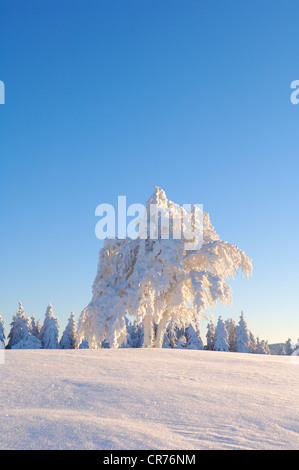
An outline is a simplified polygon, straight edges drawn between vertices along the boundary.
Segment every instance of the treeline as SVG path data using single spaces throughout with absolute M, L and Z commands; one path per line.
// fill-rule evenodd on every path
M 7 349 L 74 349 L 78 348 L 78 337 L 76 331 L 76 326 L 74 313 L 72 312 L 69 318 L 68 323 L 59 341 L 59 327 L 57 317 L 53 314 L 53 309 L 51 303 L 47 307 L 43 324 L 41 325 L 39 319 L 36 323 L 34 315 L 30 318 L 26 316 L 21 302 L 19 302 L 19 307 L 10 325 L 10 331 L 7 338 L 7 344 L 5 347 L 5 335 L 3 319 L 0 314 L 0 344 Z
M 193 324 L 185 325 L 170 321 L 167 326 L 164 334 L 162 348 L 175 349 L 189 349 L 232 352 L 263 354 L 271 354 L 268 341 L 257 339 L 248 328 L 243 311 L 237 325 L 233 319 L 223 320 L 220 315 L 215 325 L 212 320 L 207 324 L 206 340 L 204 345 L 198 325 Z M 67 325 L 59 341 L 59 325 L 51 304 L 47 306 L 43 324 L 35 320 L 34 315 L 30 318 L 26 316 L 21 301 L 19 307 L 10 324 L 10 330 L 6 340 L 4 323 L 0 313 L 0 347 L 10 349 L 84 349 L 89 348 L 87 340 L 79 340 L 74 313 L 70 314 Z M 127 339 L 125 347 L 130 348 L 141 348 L 143 344 L 143 324 L 126 318 L 126 329 Z M 289 338 L 277 351 L 276 354 L 283 355 L 292 355 L 299 347 L 299 339 L 295 346 Z M 101 348 L 110 348 L 109 342 L 104 341 Z
M 209 350 L 261 354 L 273 354 L 273 350 L 271 351 L 267 340 L 262 340 L 254 335 L 249 329 L 245 320 L 244 312 L 242 312 L 238 323 L 237 325 L 233 319 L 224 320 L 219 316 L 216 326 L 211 321 L 207 327 L 207 343 L 205 349 Z M 276 354 L 281 355 L 291 355 L 299 345 L 299 339 L 297 344 L 293 345 L 290 337 L 286 342 L 281 344 L 277 350 Z
M 216 351 L 231 352 L 262 354 L 273 354 L 269 347 L 268 341 L 256 337 L 249 329 L 242 311 L 237 325 L 233 319 L 222 320 L 224 319 L 220 316 L 215 324 L 212 320 L 208 323 L 205 338 L 206 340 L 204 345 L 199 328 L 194 325 L 180 325 L 171 321 L 168 325 L 164 334 L 162 347 L 176 349 L 192 349 Z M 135 322 L 127 322 L 127 328 L 128 336 L 127 347 L 141 347 L 143 342 L 143 330 L 142 325 Z M 297 344 L 293 345 L 290 338 L 283 345 L 282 343 L 275 354 L 284 355 L 291 355 L 299 346 L 299 339 Z

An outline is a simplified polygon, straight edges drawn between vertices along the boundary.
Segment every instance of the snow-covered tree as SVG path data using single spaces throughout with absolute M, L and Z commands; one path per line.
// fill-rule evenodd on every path
M 3 319 L 0 312 L 0 349 L 3 349 L 5 345 L 5 329 Z
M 207 332 L 206 337 L 207 341 L 206 348 L 208 350 L 214 350 L 215 332 L 215 326 L 213 322 L 214 321 L 210 321 L 207 326 Z
M 225 327 L 227 331 L 228 335 L 229 351 L 233 352 L 234 350 L 235 352 L 236 333 L 236 325 L 235 321 L 231 318 L 230 318 L 226 320 L 225 321 Z
M 79 347 L 79 349 L 89 349 L 89 347 L 88 342 L 84 339 L 83 339 L 80 344 Z
M 247 325 L 243 312 L 241 312 L 240 320 L 239 323 L 236 328 L 236 335 L 235 350 L 236 352 L 245 353 L 250 353 L 251 340 L 250 339 L 250 332 Z
M 163 348 L 167 348 L 167 349 L 171 348 L 168 335 L 166 330 L 163 337 L 162 349 Z
M 62 335 L 61 339 L 59 343 L 61 349 L 77 349 L 78 347 L 78 338 L 76 330 L 75 314 L 72 311 L 71 314 L 69 318 L 68 323 Z
M 252 353 L 256 353 L 257 349 L 257 342 L 255 337 L 251 331 L 249 332 L 250 340 L 250 352 Z
M 59 331 L 58 322 L 56 317 L 53 312 L 52 304 L 49 304 L 46 310 L 44 322 L 39 336 L 42 343 L 42 347 L 45 349 L 58 349 L 59 347 L 58 339 Z
M 22 328 L 23 324 L 25 321 L 25 314 L 21 301 L 19 301 L 19 307 L 10 324 L 10 331 L 8 335 L 8 340 L 7 349 L 11 349 L 12 346 L 21 340 L 22 336 Z
M 259 354 L 270 354 L 270 351 L 268 346 L 268 342 L 264 340 L 262 340 L 260 341 L 258 337 L 257 342 L 257 346 L 256 353 Z
M 221 316 L 218 319 L 215 332 L 214 349 L 216 351 L 229 351 L 228 333 L 225 326 L 224 322 Z
M 19 305 L 18 309 L 16 313 L 13 317 L 13 319 L 10 325 L 11 327 L 8 337 L 7 349 L 11 349 L 15 345 L 26 338 L 29 334 L 31 327 L 30 320 L 26 316 L 21 301 L 19 301 Z
M 12 346 L 11 349 L 41 349 L 42 345 L 40 340 L 32 334 L 30 333 L 25 336 L 17 343 Z
M 186 327 L 185 333 L 186 339 L 186 349 L 191 349 L 202 350 L 204 349 L 202 340 L 200 335 L 200 331 L 198 326 L 194 324 L 190 324 L 190 325 Z
M 267 355 L 270 355 L 271 354 L 268 342 L 268 340 L 265 340 L 265 350 Z
M 36 328 L 35 317 L 33 314 L 31 317 L 31 332 L 34 336 L 38 336 L 36 334 Z
M 143 340 L 143 328 L 142 324 L 137 323 L 136 320 L 129 320 L 126 316 L 127 337 L 127 345 L 125 346 L 132 348 L 139 348 L 142 346 Z
M 181 335 L 178 339 L 176 347 L 176 349 L 186 349 L 187 343 L 186 337 L 185 335 Z
M 78 330 L 80 335 L 88 340 L 91 347 L 99 347 L 105 337 L 112 347 L 119 347 L 126 342 L 126 333 L 125 314 L 136 318 L 137 322 L 143 321 L 144 331 L 143 347 L 162 347 L 165 328 L 170 321 L 190 323 L 204 314 L 208 308 L 216 307 L 218 301 L 228 303 L 232 301 L 232 292 L 227 280 L 239 273 L 249 276 L 252 271 L 251 259 L 236 246 L 221 240 L 210 221 L 209 215 L 194 205 L 191 219 L 188 210 L 168 200 L 163 190 L 156 187 L 154 193 L 147 203 L 146 217 L 138 224 L 144 228 L 140 236 L 135 239 L 106 239 L 99 255 L 98 271 L 93 286 L 93 294 L 91 302 L 81 313 Z M 161 215 L 161 226 L 152 216 L 151 207 L 157 208 Z M 165 235 L 166 220 L 168 223 L 168 239 Z M 192 227 L 192 238 L 187 229 L 189 223 Z M 201 239 L 203 243 L 199 249 L 194 249 Z M 178 239 L 177 235 L 182 229 L 184 236 Z
M 39 319 L 36 323 L 34 315 L 32 315 L 31 320 L 31 334 L 36 337 L 38 338 L 41 330 L 40 320 L 39 322 Z
M 290 338 L 286 341 L 285 345 L 285 349 L 286 355 L 293 355 L 291 354 L 295 351 L 294 350 L 291 339 Z
M 166 329 L 166 333 L 168 338 L 168 341 L 170 348 L 176 348 L 180 336 L 182 336 L 182 332 L 181 328 L 178 327 L 177 323 L 173 320 L 171 320 L 168 324 Z
M 23 307 L 21 302 L 19 300 L 19 307 L 16 313 L 13 318 L 11 325 L 11 329 L 8 337 L 9 341 L 7 347 L 9 349 L 37 349 L 41 348 L 41 343 L 39 339 L 35 337 L 32 333 L 32 326 L 30 318 L 26 317 Z
M 200 336 L 200 331 L 198 325 L 194 322 L 188 325 L 178 325 L 172 320 L 167 327 L 163 337 L 163 348 L 186 349 L 195 349 L 199 350 L 203 349 L 203 344 L 202 340 Z

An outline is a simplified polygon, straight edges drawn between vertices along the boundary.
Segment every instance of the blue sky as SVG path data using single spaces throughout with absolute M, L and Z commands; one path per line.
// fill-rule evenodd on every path
M 253 260 L 253 277 L 249 280 L 238 279 L 231 282 L 235 303 L 230 307 L 220 307 L 213 314 L 237 319 L 242 309 L 252 333 L 273 342 L 299 338 L 298 256 L 298 146 L 299 107 L 290 103 L 291 81 L 299 79 L 298 22 L 299 6 L 297 1 L 253 0 L 249 2 L 226 1 L 130 0 L 68 0 L 21 1 L 7 2 L 0 0 L 0 78 L 6 86 L 6 104 L 0 106 L 0 171 L 1 247 L 0 308 L 7 330 L 20 298 L 27 314 L 43 320 L 48 301 L 52 303 L 62 331 L 72 310 L 78 316 L 91 299 L 91 286 L 95 276 L 101 243 L 95 236 L 95 208 L 100 202 L 116 204 L 118 195 L 126 195 L 129 203 L 146 201 L 156 185 L 162 187 L 170 199 L 179 203 L 201 203 L 210 214 L 213 225 L 224 240 L 239 245 Z

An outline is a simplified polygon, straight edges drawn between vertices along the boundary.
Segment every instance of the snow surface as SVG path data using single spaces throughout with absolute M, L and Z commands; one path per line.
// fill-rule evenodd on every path
M 0 366 L 0 396 L 1 410 L 0 449 L 159 449 L 299 449 L 299 358 L 210 351 L 155 349 L 112 349 L 84 350 L 5 350 L 5 363 Z

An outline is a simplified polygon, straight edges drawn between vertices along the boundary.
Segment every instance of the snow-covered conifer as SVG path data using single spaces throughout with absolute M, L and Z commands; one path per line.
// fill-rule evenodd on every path
M 76 331 L 76 327 L 75 316 L 73 312 L 71 312 L 71 314 L 69 318 L 68 323 L 62 335 L 61 339 L 59 343 L 61 349 L 77 349 L 78 347 L 78 339 Z
M 291 339 L 290 338 L 286 341 L 285 345 L 285 349 L 286 355 L 293 355 L 291 354 L 295 351 L 294 350 Z
M 169 323 L 166 330 L 168 338 L 170 348 L 176 348 L 178 340 L 181 335 L 181 332 L 178 327 L 175 321 L 173 320 L 169 322 Z
M 203 343 L 200 335 L 200 331 L 197 325 L 191 324 L 187 327 L 186 328 L 185 332 L 186 340 L 186 349 L 191 349 L 202 350 L 203 348 Z
M 211 320 L 207 326 L 207 332 L 206 336 L 207 342 L 206 349 L 209 350 L 214 350 L 215 332 L 215 326 L 213 322 Z
M 28 336 L 30 327 L 30 323 L 25 315 L 21 300 L 19 301 L 19 305 L 18 309 L 16 313 L 13 317 L 13 319 L 10 325 L 11 327 L 8 337 L 7 349 L 11 349 L 15 345 Z
M 42 347 L 45 349 L 58 349 L 59 347 L 58 339 L 59 331 L 58 322 L 56 317 L 53 312 L 52 304 L 49 304 L 46 310 L 44 322 L 40 334 L 40 339 L 42 343 Z
M 169 348 L 167 349 L 171 348 L 168 335 L 166 330 L 163 337 L 163 341 L 162 348 Z
M 227 331 L 228 335 L 229 351 L 233 352 L 235 350 L 236 334 L 236 325 L 235 321 L 231 318 L 225 320 L 225 327 Z
M 221 316 L 218 319 L 215 332 L 214 349 L 216 351 L 229 351 L 228 334 L 223 320 Z
M 5 343 L 5 332 L 4 323 L 0 312 L 0 348 L 2 348 L 3 350 Z
M 38 319 L 37 323 L 35 320 L 35 316 L 33 315 L 32 314 L 31 321 L 31 334 L 36 337 L 38 338 L 40 333 L 41 329 L 40 321 Z
M 80 344 L 79 347 L 79 349 L 89 349 L 89 347 L 88 342 L 84 339 L 83 339 Z
M 132 348 L 133 347 L 134 335 L 135 332 L 134 329 L 132 322 L 126 317 L 125 318 L 127 335 L 127 339 L 126 343 L 121 346 L 122 347 Z
M 211 224 L 208 213 L 201 212 L 200 207 L 194 206 L 193 215 L 193 240 L 188 237 L 176 238 L 178 223 L 182 224 L 184 234 L 191 216 L 186 209 L 168 200 L 163 190 L 155 187 L 154 193 L 147 203 L 146 222 L 154 225 L 153 232 L 145 230 L 135 239 L 106 239 L 99 255 L 98 271 L 93 286 L 93 294 L 91 302 L 80 315 L 78 333 L 87 339 L 91 347 L 98 347 L 105 337 L 113 347 L 118 347 L 126 341 L 125 314 L 136 318 L 137 322 L 143 321 L 144 331 L 143 347 L 162 347 L 165 328 L 169 321 L 191 323 L 196 318 L 203 316 L 208 309 L 216 306 L 218 302 L 227 303 L 232 302 L 232 292 L 227 280 L 239 272 L 249 276 L 252 271 L 251 259 L 235 245 L 222 241 Z M 165 225 L 159 231 L 152 220 L 151 207 L 156 207 L 163 216 L 163 220 L 171 219 L 169 226 L 169 237 L 165 238 Z M 202 239 L 202 245 L 197 249 L 192 248 Z
M 270 352 L 267 341 L 263 340 L 260 341 L 258 338 L 257 344 L 257 348 L 256 353 L 259 354 L 270 354 Z
M 41 349 L 42 345 L 41 346 L 41 342 L 39 339 L 29 332 L 29 334 L 28 334 L 22 338 L 19 342 L 13 345 L 11 349 Z
M 179 337 L 177 342 L 176 349 L 186 349 L 187 343 L 186 337 L 187 336 L 183 335 Z
M 32 333 L 32 324 L 30 318 L 26 316 L 21 302 L 19 300 L 19 307 L 16 314 L 14 315 L 13 320 L 11 324 L 11 329 L 8 337 L 9 341 L 7 347 L 9 349 L 39 349 L 41 346 L 41 342 Z
M 35 331 L 36 325 L 35 321 L 35 317 L 33 314 L 31 317 L 31 333 L 35 335 L 33 336 L 36 336 Z
M 250 332 L 247 325 L 243 312 L 241 312 L 240 320 L 239 323 L 236 328 L 236 337 L 235 350 L 236 352 L 245 353 L 250 353 L 251 340 L 250 339 Z
M 265 346 L 265 351 L 267 355 L 270 355 L 271 354 L 268 342 L 268 340 L 265 340 L 265 344 L 264 348 Z
M 255 337 L 251 331 L 249 332 L 250 340 L 250 352 L 252 353 L 256 353 L 257 347 L 257 342 Z
M 140 324 L 137 323 L 136 320 L 129 320 L 126 316 L 127 336 L 127 347 L 135 348 L 139 348 L 142 346 L 143 340 L 143 327 L 142 323 Z

